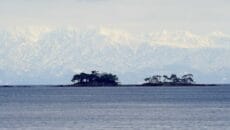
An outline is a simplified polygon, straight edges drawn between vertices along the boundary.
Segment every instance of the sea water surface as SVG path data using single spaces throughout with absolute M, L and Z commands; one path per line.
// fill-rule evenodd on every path
M 61 87 L 38 86 L 36 87 L 18 87 L 0 88 L 0 130 L 186 130 L 230 130 L 230 86 L 190 87 L 122 87 L 118 88 L 114 87 L 82 87 L 76 88 L 70 87 L 65 88 Z

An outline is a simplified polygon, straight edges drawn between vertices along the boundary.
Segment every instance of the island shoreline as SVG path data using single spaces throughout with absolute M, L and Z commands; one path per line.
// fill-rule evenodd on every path
M 0 85 L 0 88 L 5 88 L 16 87 L 20 88 L 31 87 L 61 87 L 70 88 L 68 87 L 75 88 L 85 88 L 83 87 L 93 88 L 106 87 L 110 88 L 114 87 L 118 88 L 121 87 L 119 88 L 128 87 L 142 87 L 140 88 L 149 87 L 173 87 L 171 88 L 176 87 L 200 87 L 217 86 L 226 86 L 230 84 L 197 84 L 181 85 L 149 85 L 133 84 L 125 84 L 113 86 L 89 86 L 91 85 L 80 86 L 80 85 L 78 86 L 70 84 L 71 85 Z

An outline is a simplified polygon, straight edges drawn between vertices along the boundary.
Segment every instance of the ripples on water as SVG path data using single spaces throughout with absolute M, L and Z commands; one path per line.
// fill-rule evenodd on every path
M 137 129 L 150 130 L 155 129 L 159 130 L 164 129 L 192 129 L 217 129 L 219 130 L 230 129 L 230 86 L 220 86 L 216 87 L 142 87 L 131 87 L 117 88 L 113 87 L 83 88 L 40 87 L 20 88 L 15 87 L 11 88 L 0 88 L 0 129 L 7 130 L 27 129 L 56 130 L 70 129 L 77 130 L 98 130 L 104 129 L 107 130 L 114 129 L 118 130 L 122 129 L 129 130 Z

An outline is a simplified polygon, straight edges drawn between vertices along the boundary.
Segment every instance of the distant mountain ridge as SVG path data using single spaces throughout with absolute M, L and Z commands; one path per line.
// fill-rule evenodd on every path
M 117 30 L 103 27 L 99 28 L 79 29 L 69 27 L 67 28 L 20 28 L 0 30 L 0 84 L 35 84 L 39 83 L 50 84 L 69 83 L 72 75 L 76 72 L 96 70 L 116 73 L 124 83 L 130 83 L 136 81 L 143 81 L 143 78 L 153 73 L 165 74 L 178 73 L 176 74 L 192 73 L 197 77 L 196 81 L 208 83 L 226 83 L 230 82 L 230 60 L 228 60 L 230 56 L 230 35 L 219 32 L 211 33 L 207 35 L 200 35 L 185 31 L 170 32 L 168 31 L 145 33 L 138 34 L 122 30 Z

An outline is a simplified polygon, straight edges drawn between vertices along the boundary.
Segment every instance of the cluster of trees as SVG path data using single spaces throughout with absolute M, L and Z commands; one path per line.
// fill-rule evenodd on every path
M 171 74 L 171 76 L 170 77 L 166 75 L 160 76 L 162 75 L 154 75 L 150 77 L 144 79 L 145 81 L 146 82 L 142 85 L 187 85 L 194 84 L 195 82 L 193 78 L 193 75 L 192 74 L 188 74 L 184 75 L 181 77 L 179 77 L 175 74 Z
M 119 84 L 118 79 L 119 78 L 115 75 L 110 73 L 100 73 L 97 71 L 91 71 L 91 73 L 87 73 L 81 72 L 83 73 L 76 74 L 73 76 L 72 81 L 74 86 L 116 86 Z M 184 75 L 181 77 L 179 77 L 175 74 L 171 74 L 170 76 L 164 75 L 163 76 L 159 75 L 154 75 L 150 77 L 144 78 L 145 82 L 142 84 L 140 85 L 147 86 L 151 86 L 170 85 L 193 85 L 195 82 L 192 74 L 188 74 Z
M 74 85 L 79 86 L 114 86 L 118 85 L 118 77 L 116 75 L 109 73 L 100 73 L 97 71 L 91 71 L 91 73 L 87 74 L 89 73 L 82 73 L 74 75 L 72 79 L 72 82 L 74 82 Z

